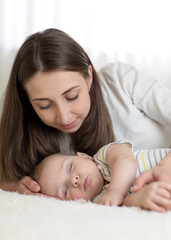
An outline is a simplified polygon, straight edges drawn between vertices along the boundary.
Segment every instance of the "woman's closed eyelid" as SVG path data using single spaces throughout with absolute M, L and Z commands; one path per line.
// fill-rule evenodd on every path
M 74 100 L 78 99 L 79 95 L 80 94 L 78 94 L 73 97 L 68 98 L 70 97 L 66 97 L 66 100 L 70 102 L 70 101 L 74 101 Z M 51 106 L 52 104 L 51 103 L 45 106 L 39 106 L 39 109 L 42 110 L 48 110 Z
M 43 106 L 38 107 L 41 109 L 39 110 L 46 110 L 50 108 L 51 106 L 51 104 L 47 104 L 49 105 Z
M 71 101 L 76 100 L 78 98 L 81 91 L 80 87 L 75 87 L 77 88 L 72 89 L 64 94 L 64 97 L 67 99 L 65 100 Z
M 73 97 L 67 97 L 65 98 L 69 101 L 73 101 L 76 100 L 79 96 L 79 94 L 78 94 Z

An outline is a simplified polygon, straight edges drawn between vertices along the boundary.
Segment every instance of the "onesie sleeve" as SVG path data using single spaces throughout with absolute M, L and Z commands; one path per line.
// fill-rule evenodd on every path
M 139 110 L 143 112 L 149 117 L 171 128 L 171 89 L 168 88 L 154 78 L 144 73 L 138 71 L 133 67 L 123 63 L 118 62 L 112 63 L 107 65 L 99 71 L 103 79 L 107 78 L 112 84 L 118 84 L 118 85 L 122 91 Z
M 132 146 L 131 142 L 130 142 L 126 140 L 119 140 L 121 141 L 116 141 L 111 143 L 104 146 L 100 149 L 99 150 L 94 156 L 94 160 L 102 175 L 104 179 L 105 180 L 109 182 L 110 182 L 111 171 L 108 164 L 106 160 L 106 153 L 109 146 L 115 144 L 125 144 L 129 147 L 132 148 Z
M 100 194 L 99 194 L 92 199 L 92 202 L 96 203 L 98 199 L 106 193 L 108 189 L 111 177 L 111 171 L 108 164 L 107 165 L 106 157 L 106 153 L 109 146 L 115 144 L 125 144 L 132 149 L 132 144 L 131 142 L 124 139 L 122 140 L 113 142 L 104 146 L 94 155 L 94 159 L 95 163 L 97 166 L 103 177 L 107 182 L 103 187 L 103 188 Z

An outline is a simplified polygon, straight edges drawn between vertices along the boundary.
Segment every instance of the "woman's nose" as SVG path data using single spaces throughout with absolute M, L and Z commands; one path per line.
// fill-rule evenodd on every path
M 61 107 L 57 109 L 56 114 L 57 121 L 61 124 L 66 125 L 70 123 L 69 120 L 70 122 L 70 113 L 69 109 L 68 109 L 64 106 L 59 106 Z
M 76 176 L 71 177 L 71 182 L 72 186 L 77 187 L 79 186 L 79 176 L 76 175 Z

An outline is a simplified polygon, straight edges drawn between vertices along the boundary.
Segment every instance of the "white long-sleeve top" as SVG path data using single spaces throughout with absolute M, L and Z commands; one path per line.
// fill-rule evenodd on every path
M 123 63 L 117 62 L 106 65 L 99 70 L 98 74 L 101 84 L 103 95 L 111 117 L 114 132 L 116 140 L 126 139 L 132 142 L 135 148 L 137 149 L 164 148 L 171 147 L 171 89 L 169 89 L 152 77 L 143 73 L 139 72 L 133 67 Z

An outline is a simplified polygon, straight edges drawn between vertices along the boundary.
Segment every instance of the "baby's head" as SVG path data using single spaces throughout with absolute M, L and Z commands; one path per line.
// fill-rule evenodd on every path
M 82 153 L 77 153 L 77 155 L 65 155 L 57 153 L 49 156 L 44 159 L 36 168 L 33 174 L 33 178 L 40 184 L 41 188 L 41 193 L 45 194 L 50 196 L 57 197 L 63 200 L 70 200 L 81 199 L 90 200 L 94 197 L 99 193 L 100 193 L 103 187 L 104 181 L 102 176 L 92 157 Z

